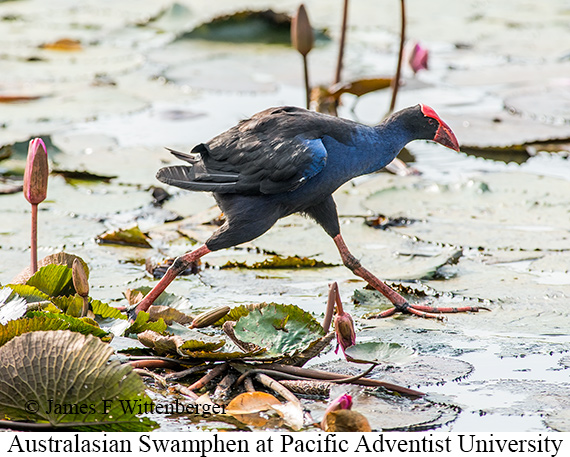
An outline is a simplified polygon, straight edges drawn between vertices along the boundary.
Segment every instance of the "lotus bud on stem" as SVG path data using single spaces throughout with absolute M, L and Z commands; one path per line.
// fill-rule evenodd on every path
M 45 200 L 47 193 L 47 187 L 49 171 L 46 145 L 41 138 L 34 138 L 29 144 L 27 160 L 24 174 L 23 185 L 24 196 L 32 206 L 31 243 L 31 271 L 33 275 L 37 270 L 37 224 L 38 204 Z
M 345 312 L 343 309 L 338 287 L 337 283 L 335 282 L 329 285 L 329 291 L 325 316 L 323 323 L 323 327 L 326 333 L 328 331 L 332 318 L 334 308 L 336 303 L 336 309 L 337 313 L 334 319 L 334 327 L 337 338 L 337 347 L 335 352 L 338 352 L 339 345 L 344 353 L 345 349 L 355 344 L 356 340 L 356 335 L 352 318 L 349 313 Z
M 306 108 L 309 109 L 310 103 L 310 89 L 308 71 L 307 54 L 312 50 L 314 43 L 314 37 L 312 28 L 304 4 L 301 4 L 291 22 L 291 40 L 293 47 L 303 56 L 304 78 L 306 97 Z
M 83 304 L 81 316 L 84 317 L 87 315 L 89 308 L 88 298 L 89 290 L 89 286 L 87 274 L 85 269 L 82 263 L 77 258 L 73 260 L 72 269 L 72 276 L 73 284 L 77 294 L 81 296 L 83 300 Z
M 351 410 L 353 402 L 352 397 L 348 394 L 343 394 L 331 402 L 327 408 L 320 424 L 321 429 L 327 432 L 370 432 L 371 428 L 367 419 L 360 413 Z

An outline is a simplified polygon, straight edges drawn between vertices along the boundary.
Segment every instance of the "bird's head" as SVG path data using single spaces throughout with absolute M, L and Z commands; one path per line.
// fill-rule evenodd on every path
M 418 139 L 432 140 L 444 146 L 459 152 L 460 150 L 458 142 L 452 130 L 437 114 L 431 107 L 423 104 L 420 104 L 413 108 L 419 108 L 417 116 L 419 117 L 417 126 L 419 129 L 419 135 Z

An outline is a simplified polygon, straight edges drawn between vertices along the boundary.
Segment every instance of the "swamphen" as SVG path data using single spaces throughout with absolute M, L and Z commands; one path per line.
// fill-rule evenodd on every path
M 398 311 L 411 313 L 424 317 L 440 317 L 434 313 L 449 312 L 477 311 L 478 307 L 440 308 L 411 305 L 400 295 L 364 268 L 348 249 L 341 235 L 336 207 L 332 194 L 338 187 L 355 177 L 378 171 L 391 162 L 406 144 L 417 139 L 432 140 L 459 152 L 458 143 L 450 127 L 442 121 L 432 108 L 420 104 L 397 112 L 377 126 L 371 127 L 348 120 L 290 106 L 266 109 L 245 120 L 209 141 L 198 145 L 188 154 L 170 150 L 173 155 L 190 164 L 165 167 L 158 171 L 157 177 L 161 182 L 189 190 L 212 192 L 225 217 L 225 222 L 201 247 L 177 258 L 160 281 L 135 308 L 135 312 L 146 311 L 171 282 L 192 262 L 210 252 L 238 245 L 255 239 L 271 228 L 279 219 L 294 213 L 303 213 L 318 222 L 333 239 L 346 266 L 389 299 L 395 306 L 379 315 L 384 318 Z

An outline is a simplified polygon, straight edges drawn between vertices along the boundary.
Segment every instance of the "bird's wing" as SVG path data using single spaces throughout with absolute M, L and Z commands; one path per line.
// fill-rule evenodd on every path
M 340 128 L 347 122 L 330 116 L 326 116 L 298 108 L 282 107 L 263 111 L 240 123 L 208 142 L 197 145 L 190 153 L 194 155 L 178 153 L 174 155 L 192 164 L 188 166 L 174 166 L 163 168 L 158 172 L 157 177 L 160 181 L 186 189 L 227 193 L 262 194 L 273 194 L 295 190 L 323 170 L 327 162 L 328 152 L 321 138 L 335 133 L 342 140 L 348 140 L 350 133 Z

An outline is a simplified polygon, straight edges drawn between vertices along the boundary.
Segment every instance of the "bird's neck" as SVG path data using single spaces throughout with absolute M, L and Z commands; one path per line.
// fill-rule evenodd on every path
M 371 128 L 368 134 L 370 137 L 366 143 L 367 146 L 362 150 L 363 159 L 362 164 L 364 168 L 362 174 L 368 174 L 380 170 L 390 163 L 407 144 L 414 139 L 412 134 L 401 123 L 388 120 L 377 126 Z

